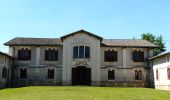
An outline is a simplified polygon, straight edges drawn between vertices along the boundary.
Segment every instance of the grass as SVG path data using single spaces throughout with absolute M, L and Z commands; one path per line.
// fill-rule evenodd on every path
M 146 88 L 122 88 L 104 87 L 89 87 L 79 86 L 71 87 L 73 86 L 67 87 L 61 86 L 56 86 L 52 87 L 48 86 L 32 86 L 30 87 L 14 88 L 4 89 L 0 90 L 0 100 L 170 100 L 170 91 L 165 91 L 157 90 Z

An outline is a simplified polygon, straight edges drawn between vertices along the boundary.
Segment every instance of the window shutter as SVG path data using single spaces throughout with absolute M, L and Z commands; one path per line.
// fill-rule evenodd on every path
M 117 51 L 114 51 L 114 61 L 117 61 Z
M 143 51 L 139 54 L 141 54 L 140 57 L 141 57 L 140 61 L 143 62 L 144 60 L 144 52 Z
M 55 53 L 55 61 L 59 60 L 58 59 L 58 50 L 56 50 Z
M 22 59 L 21 58 L 21 50 L 18 50 L 18 60 Z
M 48 58 L 48 50 L 45 50 L 45 59 L 47 62 Z
M 31 60 L 31 50 L 28 50 L 28 60 Z

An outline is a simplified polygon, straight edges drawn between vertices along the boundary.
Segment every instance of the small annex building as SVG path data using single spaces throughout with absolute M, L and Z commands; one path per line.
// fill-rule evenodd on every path
M 162 53 L 158 55 L 151 58 L 149 59 L 151 60 L 153 65 L 154 81 L 155 89 L 170 90 L 170 52 L 165 52 L 163 53 Z

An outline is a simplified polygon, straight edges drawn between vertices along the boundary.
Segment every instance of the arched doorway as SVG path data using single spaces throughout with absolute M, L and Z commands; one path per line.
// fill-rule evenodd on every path
M 89 68 L 84 67 L 86 66 L 77 66 L 76 68 L 72 68 L 72 85 L 91 85 L 91 69 Z

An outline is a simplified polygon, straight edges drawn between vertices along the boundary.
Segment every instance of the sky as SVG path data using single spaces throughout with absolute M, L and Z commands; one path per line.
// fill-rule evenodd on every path
M 2 44 L 16 37 L 21 37 L 54 38 L 58 38 L 64 35 L 83 29 L 100 36 L 107 39 L 130 39 L 134 38 L 139 39 L 141 38 L 141 34 L 149 32 L 156 36 L 162 35 L 166 43 L 167 50 L 170 51 L 170 0 L 0 0 L 0 51 L 8 52 L 8 47 Z

